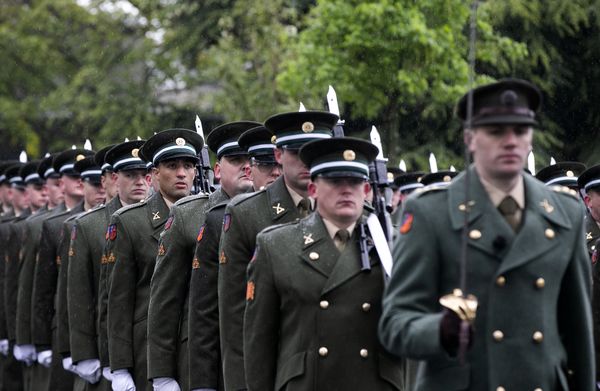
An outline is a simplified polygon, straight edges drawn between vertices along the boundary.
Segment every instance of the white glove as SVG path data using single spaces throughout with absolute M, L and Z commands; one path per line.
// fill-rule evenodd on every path
M 75 367 L 72 362 L 72 358 L 69 356 L 70 357 L 63 358 L 62 361 L 62 365 L 64 369 L 73 373 L 77 374 Z
M 113 377 L 112 382 L 112 391 L 136 391 L 136 387 L 134 382 L 128 370 L 124 369 L 120 369 L 112 372 Z
M 89 383 L 93 384 L 97 383 L 100 379 L 101 375 L 101 370 L 100 361 L 97 359 L 89 359 L 80 361 L 75 365 L 75 370 L 78 375 L 83 379 Z
M 38 353 L 37 354 L 37 362 L 47 368 L 50 368 L 52 361 L 52 351 L 50 350 L 45 350 Z
M 113 378 L 113 374 L 111 372 L 110 367 L 105 367 L 103 368 L 102 369 L 102 375 L 107 381 L 112 382 Z
M 165 377 L 159 377 L 153 379 L 153 387 L 154 391 L 181 391 L 181 390 L 177 382 L 173 378 Z
M 31 366 L 36 360 L 36 353 L 35 346 L 30 344 L 26 344 L 22 345 L 14 345 L 13 353 L 16 359 L 23 362 L 28 366 Z
M 0 353 L 4 355 L 4 356 L 8 356 L 9 350 L 9 343 L 8 339 L 3 339 L 1 340 L 0 341 Z

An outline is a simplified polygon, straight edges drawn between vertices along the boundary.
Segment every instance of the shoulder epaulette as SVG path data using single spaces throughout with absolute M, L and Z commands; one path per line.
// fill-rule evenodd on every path
M 49 216 L 44 220 L 47 221 L 51 221 L 58 218 L 65 217 L 63 216 L 70 213 L 70 211 L 68 210 L 66 210 L 59 213 Z
M 139 208 L 145 206 L 147 203 L 147 199 L 146 199 L 139 202 L 125 206 L 122 207 L 115 212 L 114 215 L 120 215 L 129 211 L 133 209 Z
M 550 187 L 552 190 L 558 193 L 567 194 L 577 199 L 579 198 L 578 195 L 577 191 L 576 191 L 565 186 L 556 185 Z
M 297 220 L 289 222 L 280 224 L 278 224 L 272 225 L 265 228 L 260 232 L 263 233 L 267 233 L 273 231 L 277 229 L 282 228 L 289 226 L 296 225 L 300 222 L 300 220 Z
M 238 205 L 246 201 L 254 198 L 266 192 L 266 189 L 265 189 L 254 192 L 248 193 L 243 193 L 236 196 L 232 199 L 230 200 L 230 204 L 234 205 Z
M 429 185 L 422 188 L 420 188 L 416 189 L 413 193 L 418 197 L 419 197 L 425 194 L 430 193 L 434 191 L 445 190 L 447 190 L 448 186 L 446 185 Z
M 79 219 L 99 211 L 103 210 L 106 206 L 105 204 L 101 204 L 87 211 L 85 211 L 75 216 L 77 220 L 78 219 Z
M 177 206 L 181 205 L 200 199 L 208 199 L 208 194 L 202 193 L 198 193 L 200 194 L 196 194 L 184 197 L 175 202 L 174 205 L 178 205 Z
M 224 208 L 229 204 L 231 200 L 227 200 L 225 201 L 224 201 L 212 206 L 212 207 L 208 209 L 207 213 L 212 212 L 210 211 L 217 210 L 223 208 Z

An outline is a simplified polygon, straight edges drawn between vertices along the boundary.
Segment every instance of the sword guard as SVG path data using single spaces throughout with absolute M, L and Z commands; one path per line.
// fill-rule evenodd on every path
M 470 294 L 465 296 L 460 289 L 454 289 L 453 293 L 445 295 L 439 299 L 439 303 L 444 307 L 452 311 L 462 320 L 469 322 L 469 325 L 473 323 L 476 317 L 476 313 L 478 304 L 477 298 L 473 295 Z

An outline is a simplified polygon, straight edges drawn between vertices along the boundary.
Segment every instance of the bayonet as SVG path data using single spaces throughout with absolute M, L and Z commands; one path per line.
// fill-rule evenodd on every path
M 26 163 L 28 161 L 28 157 L 26 151 L 22 150 L 19 156 L 19 161 L 22 163 Z
M 82 147 L 86 150 L 90 150 L 91 152 L 92 148 L 92 145 L 90 140 L 88 139 L 86 139 L 84 145 L 84 147 Z
M 300 102 L 299 106 L 299 110 L 297 111 L 302 112 L 306 112 L 306 109 L 302 102 Z
M 530 171 L 531 175 L 535 175 L 535 157 L 533 151 L 530 151 L 527 158 L 527 162 L 528 170 Z
M 198 154 L 197 176 L 195 182 L 196 182 L 195 186 L 198 192 L 210 193 L 212 189 L 211 184 L 211 174 L 212 172 L 210 164 L 210 159 L 207 146 L 205 140 L 202 123 L 198 115 L 196 115 L 195 123 L 196 131 L 203 139 L 204 144 L 201 150 Z
M 437 160 L 434 154 L 435 153 L 430 153 L 429 160 L 430 172 L 433 173 L 437 173 L 438 171 Z
M 338 121 L 333 130 L 333 137 L 344 137 L 344 132 L 343 128 L 345 121 L 341 119 L 339 107 L 336 93 L 333 87 L 330 84 L 327 95 L 327 100 L 329 112 L 338 115 Z
M 399 169 L 400 169 L 405 172 L 407 172 L 407 167 L 405 161 L 402 159 L 401 158 L 399 165 Z

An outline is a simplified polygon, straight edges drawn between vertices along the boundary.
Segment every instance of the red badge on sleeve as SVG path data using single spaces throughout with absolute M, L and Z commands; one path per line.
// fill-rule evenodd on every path
M 591 261 L 592 259 L 592 264 L 596 264 L 598 259 L 598 251 L 599 250 L 595 249 L 592 255 Z
M 72 241 L 76 239 L 76 227 L 75 224 L 72 228 L 71 233 L 71 239 Z
M 202 239 L 205 231 L 206 225 L 207 224 L 203 224 L 201 227 L 197 237 L 197 242 L 200 242 Z
M 164 229 L 165 231 L 170 229 L 174 219 L 174 216 L 170 216 L 166 222 L 165 225 Z
M 402 234 L 406 234 L 407 233 L 411 230 L 413 221 L 414 219 L 413 214 L 405 212 L 403 215 L 402 222 L 400 229 L 400 233 Z
M 108 227 L 106 235 L 106 240 L 110 240 L 113 241 L 116 239 L 117 233 L 116 225 L 114 224 L 112 224 L 108 226 Z
M 230 227 L 231 221 L 231 215 L 229 214 L 225 214 L 223 218 L 223 232 L 227 232 Z

